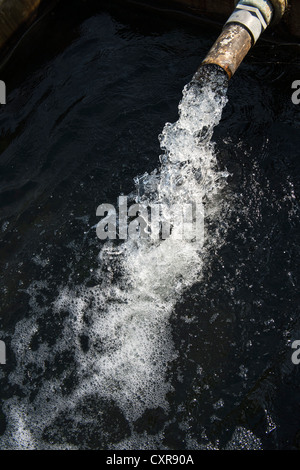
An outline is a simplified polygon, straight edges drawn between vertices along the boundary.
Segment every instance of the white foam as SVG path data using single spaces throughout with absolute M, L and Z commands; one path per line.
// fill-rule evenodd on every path
M 97 275 L 99 283 L 96 287 L 79 286 L 75 288 L 63 286 L 49 313 L 49 307 L 41 307 L 37 299 L 41 290 L 48 287 L 44 284 L 33 283 L 28 292 L 31 298 L 32 315 L 18 323 L 11 343 L 17 360 L 16 368 L 9 376 L 10 383 L 19 386 L 26 398 L 13 398 L 6 401 L 5 410 L 9 424 L 2 445 L 6 448 L 41 448 L 58 445 L 44 443 L 43 434 L 63 412 L 72 417 L 73 421 L 88 419 L 78 413 L 78 406 L 85 397 L 96 396 L 117 404 L 129 424 L 141 416 L 146 409 L 161 407 L 168 410 L 167 394 L 172 389 L 168 377 L 168 366 L 179 353 L 174 349 L 169 320 L 177 301 L 185 290 L 199 280 L 208 247 L 217 242 L 213 235 L 204 245 L 196 240 L 177 240 L 172 235 L 164 241 L 156 242 L 141 239 L 127 241 L 117 248 L 107 242 L 100 253 Z M 175 124 L 167 123 L 160 137 L 162 153 L 160 170 L 136 178 L 137 190 L 137 201 L 146 205 L 152 202 L 162 204 L 167 208 L 174 204 L 196 203 L 201 205 L 205 197 L 206 216 L 215 217 L 221 209 L 216 197 L 222 188 L 226 175 L 216 171 L 216 158 L 211 138 L 214 126 L 219 123 L 226 98 L 218 95 L 208 86 L 201 93 L 197 85 L 190 85 L 185 88 L 179 109 L 180 117 Z M 49 319 L 48 315 L 59 316 L 64 311 L 64 317 L 60 322 L 54 344 L 45 341 L 33 350 L 29 348 L 33 338 L 39 336 L 40 325 Z M 71 355 L 70 363 L 62 363 L 60 372 L 44 376 L 51 366 L 55 372 L 58 358 L 63 356 L 67 350 Z M 68 392 L 63 391 L 62 384 L 73 371 L 76 379 Z M 83 349 L 81 341 L 83 336 L 88 340 L 88 348 Z M 120 279 L 114 282 L 114 275 L 119 272 L 123 273 Z M 68 447 L 68 438 L 60 444 Z M 33 377 L 27 377 L 30 370 Z

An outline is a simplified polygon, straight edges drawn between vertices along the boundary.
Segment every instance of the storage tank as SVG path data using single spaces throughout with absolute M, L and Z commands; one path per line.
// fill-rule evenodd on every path
M 236 0 L 121 0 L 110 0 L 113 2 L 123 4 L 126 2 L 136 7 L 141 7 L 163 12 L 170 15 L 175 14 L 188 16 L 194 21 L 206 19 L 217 21 L 221 23 L 225 21 L 234 9 L 237 2 Z M 50 7 L 56 4 L 59 0 L 0 0 L 0 49 L 9 44 L 18 34 L 22 33 L 39 14 L 40 7 Z M 282 33 L 290 35 L 300 39 L 300 4 L 299 0 L 270 0 L 278 12 L 280 9 L 280 5 L 287 4 L 287 8 L 282 20 L 275 28 L 275 33 L 282 34 Z M 60 0 L 61 4 L 65 0 Z

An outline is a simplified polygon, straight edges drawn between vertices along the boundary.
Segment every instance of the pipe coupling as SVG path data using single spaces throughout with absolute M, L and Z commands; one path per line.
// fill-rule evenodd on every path
M 237 5 L 235 10 L 228 20 L 226 24 L 234 23 L 239 24 L 243 26 L 248 30 L 251 35 L 254 44 L 256 43 L 260 36 L 270 24 L 272 20 L 274 11 L 272 4 L 270 0 L 240 0 Z

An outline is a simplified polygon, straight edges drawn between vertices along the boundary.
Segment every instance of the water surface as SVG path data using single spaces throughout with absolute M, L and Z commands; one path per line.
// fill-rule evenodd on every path
M 285 47 L 261 43 L 231 81 L 220 124 L 214 128 L 212 154 L 214 160 L 204 159 L 199 168 L 211 161 L 211 171 L 222 179 L 212 203 L 217 216 L 208 218 L 209 237 L 201 266 L 177 280 L 161 290 L 168 296 L 155 305 L 153 295 L 139 303 L 138 293 L 133 306 L 114 308 L 116 298 L 126 306 L 129 300 L 112 289 L 121 286 L 119 260 L 96 236 L 96 207 L 103 202 L 115 204 L 119 195 L 135 191 L 135 177 L 159 169 L 159 137 L 166 122 L 176 122 L 182 93 L 213 41 L 216 34 L 141 14 L 97 8 L 71 15 L 56 11 L 53 21 L 65 25 L 64 42 L 58 33 L 45 50 L 35 45 L 27 62 L 20 44 L 2 72 L 9 89 L 8 104 L 0 109 L 1 223 L 1 337 L 7 344 L 7 366 L 1 366 L 1 401 L 0 428 L 2 448 L 87 448 L 108 449 L 299 448 L 299 368 L 291 363 L 291 342 L 300 338 L 298 281 L 299 233 L 299 108 L 291 102 L 291 82 L 299 77 L 299 65 L 286 63 Z M 126 369 L 112 355 L 122 344 L 133 351 L 133 357 L 149 358 L 150 364 L 138 363 L 140 374 L 117 375 Z M 89 374 L 91 365 L 96 368 L 95 356 L 112 359 L 105 387 Z M 149 380 L 151 393 L 143 395 L 136 379 Z M 138 343 L 132 325 L 147 333 Z M 136 274 L 144 261 L 135 250 Z M 34 39 L 44 38 L 42 28 L 36 28 Z M 176 269 L 176 255 L 166 261 Z M 142 311 L 142 323 L 131 323 Z M 161 352 L 154 365 L 152 351 Z

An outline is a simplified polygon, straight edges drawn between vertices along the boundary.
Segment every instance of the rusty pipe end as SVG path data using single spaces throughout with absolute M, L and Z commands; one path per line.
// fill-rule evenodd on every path
M 226 73 L 230 80 L 253 45 L 253 40 L 248 30 L 244 27 L 242 25 L 229 23 L 231 24 L 226 24 L 221 34 L 215 44 L 213 45 L 208 54 L 200 66 L 211 64 L 210 65 L 214 64 L 222 68 Z

